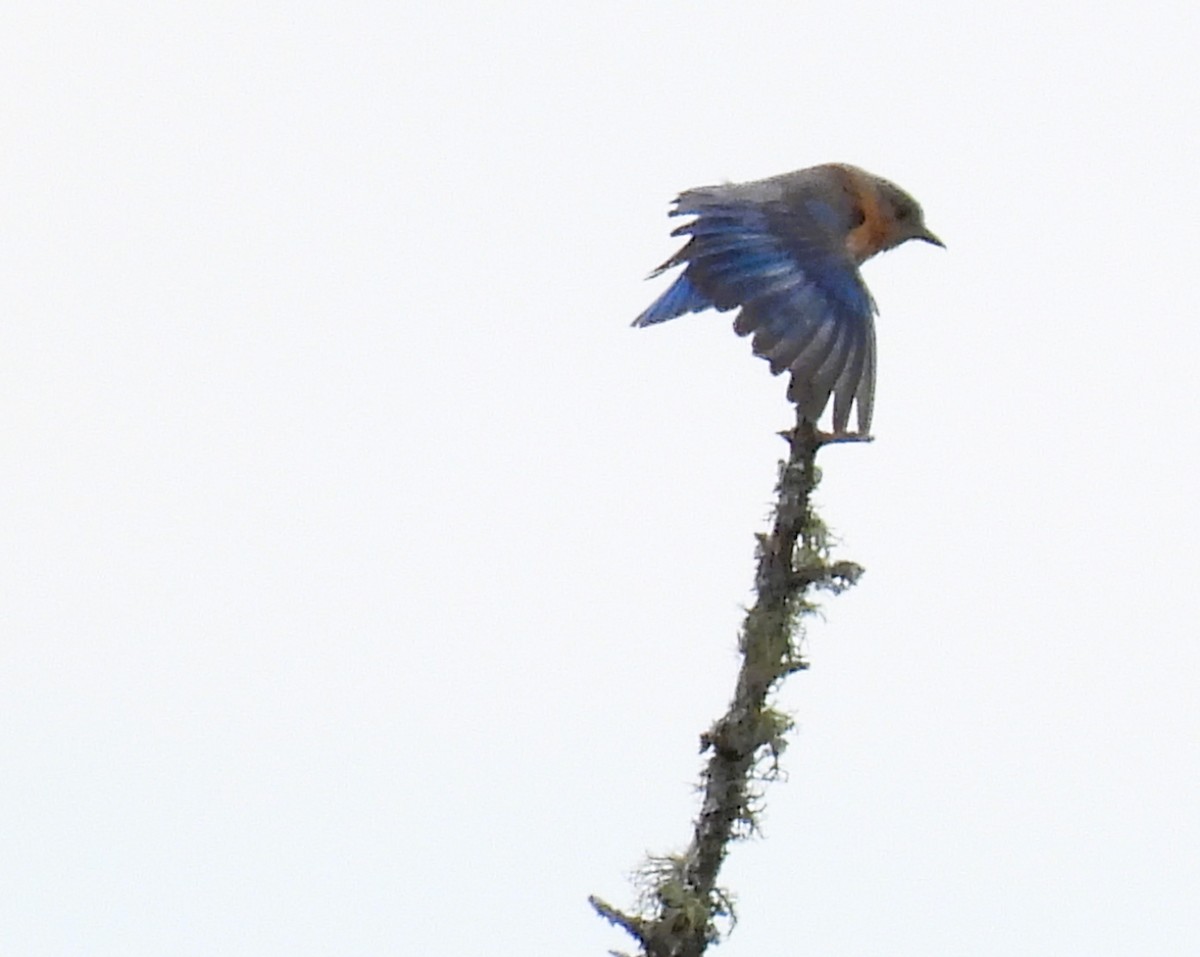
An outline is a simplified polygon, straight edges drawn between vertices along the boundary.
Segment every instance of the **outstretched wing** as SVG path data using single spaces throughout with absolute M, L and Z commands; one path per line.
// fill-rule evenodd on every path
M 633 323 L 647 325 L 712 306 L 722 312 L 741 307 L 733 328 L 740 336 L 752 335 L 754 352 L 768 360 L 774 374 L 791 371 L 790 397 L 810 421 L 818 421 L 832 394 L 834 431 L 845 431 L 852 404 L 857 404 L 859 432 L 869 432 L 873 403 L 875 357 L 873 302 L 839 234 L 838 213 L 824 201 L 762 183 L 752 191 L 736 186 L 707 187 L 682 193 L 670 215 L 695 216 L 672 233 L 691 237 L 685 246 L 654 273 L 685 264 L 684 274 Z

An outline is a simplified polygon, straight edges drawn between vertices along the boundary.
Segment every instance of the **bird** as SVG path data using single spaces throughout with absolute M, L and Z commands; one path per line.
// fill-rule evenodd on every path
M 685 267 L 669 288 L 631 323 L 636 327 L 651 326 L 683 315 L 713 309 L 722 312 L 739 309 L 732 328 L 740 336 L 752 336 L 752 352 L 768 361 L 773 374 L 791 371 L 788 397 L 814 429 L 833 396 L 832 433 L 820 433 L 827 440 L 869 439 L 873 412 L 876 366 L 874 316 L 878 311 L 858 269 L 868 258 L 914 239 L 945 248 L 943 242 L 925 225 L 922 207 L 896 184 L 846 163 L 828 163 L 749 182 L 714 185 L 686 190 L 677 196 L 668 215 L 694 217 L 672 231 L 671 236 L 689 236 L 684 246 L 649 275 L 652 279 L 674 268 Z M 851 405 L 856 408 L 857 433 L 848 431 Z

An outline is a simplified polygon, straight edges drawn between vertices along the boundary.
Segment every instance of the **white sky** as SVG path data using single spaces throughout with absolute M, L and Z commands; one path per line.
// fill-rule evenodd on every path
M 917 196 L 948 251 L 911 243 L 864 270 L 881 308 L 875 445 L 826 450 L 822 512 L 868 575 L 809 631 L 810 671 L 791 680 L 782 699 L 800 726 L 765 815 L 767 839 L 736 847 L 725 874 L 743 917 L 723 955 L 1194 955 L 1200 945 L 1200 683 L 1195 304 L 1200 33 L 1194 3 L 1111 3 L 1085 17 L 1042 3 L 930 3 L 12 4 L 1 13 L 0 292 L 0 528 L 0 953 L 42 955 L 598 954 L 629 943 L 586 908 L 590 891 L 628 904 L 626 876 L 646 850 L 678 850 L 689 835 L 698 735 L 722 708 L 733 679 L 735 634 L 789 413 L 781 381 L 712 313 L 637 332 L 627 324 L 664 286 L 641 278 L 672 251 L 666 205 L 678 189 L 842 159 L 893 179 Z

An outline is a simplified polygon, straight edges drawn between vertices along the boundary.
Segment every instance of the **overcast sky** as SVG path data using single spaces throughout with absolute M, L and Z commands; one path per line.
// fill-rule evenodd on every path
M 696 809 L 697 737 L 726 704 L 736 669 L 736 633 L 790 415 L 785 387 L 715 313 L 635 331 L 628 324 L 667 283 L 642 278 L 675 249 L 665 211 L 679 189 L 845 160 L 892 179 L 918 197 L 948 250 L 911 243 L 864 268 L 880 308 L 876 443 L 824 450 L 820 511 L 867 575 L 808 630 L 810 668 L 781 695 L 798 726 L 764 817 L 765 838 L 736 847 L 723 875 L 742 917 L 722 955 L 1194 955 L 1200 945 L 1200 679 L 1196 256 L 1200 28 L 1194 3 L 1111 3 L 1076 14 L 1046 3 L 739 3 L 10 4 L 1 14 L 0 295 L 0 952 L 15 955 L 596 955 L 631 944 L 589 912 L 587 893 L 629 904 L 628 875 L 646 851 L 680 850 Z

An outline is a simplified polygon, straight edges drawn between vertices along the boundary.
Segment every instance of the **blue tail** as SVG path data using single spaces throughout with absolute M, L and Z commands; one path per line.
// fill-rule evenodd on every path
M 631 324 L 636 327 L 648 326 L 675 318 L 688 313 L 698 312 L 713 307 L 713 303 L 696 289 L 685 274 L 678 277 L 673 284 Z

